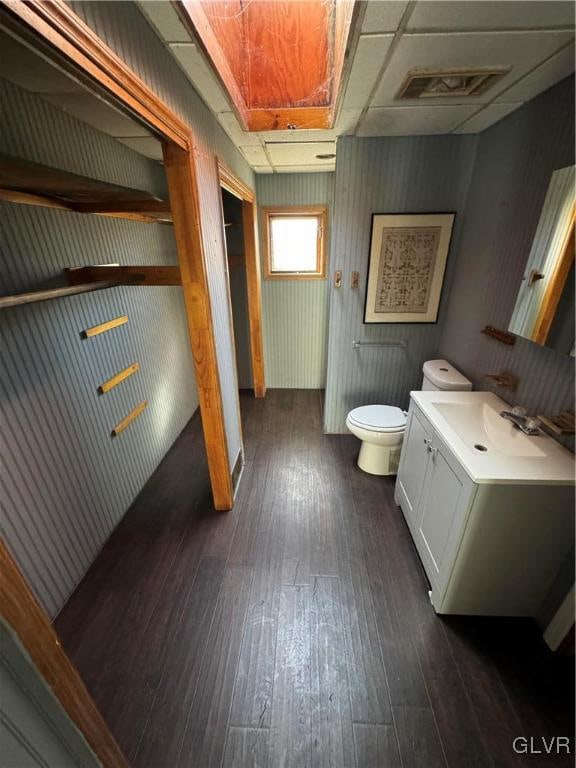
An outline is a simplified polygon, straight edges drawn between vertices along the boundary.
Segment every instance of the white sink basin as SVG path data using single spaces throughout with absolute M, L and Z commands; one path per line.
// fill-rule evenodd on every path
M 426 390 L 411 393 L 412 400 L 430 422 L 439 436 L 460 462 L 475 483 L 539 484 L 557 484 L 574 485 L 574 455 L 546 434 L 531 436 L 525 435 L 510 422 L 500 416 L 501 411 L 510 410 L 511 406 L 492 393 L 467 391 L 457 392 Z
M 500 414 L 500 410 L 496 410 L 485 403 L 435 403 L 436 408 L 459 437 L 472 448 L 480 452 L 494 451 L 507 456 L 530 457 L 542 457 L 546 455 L 537 444 L 540 437 L 528 437 L 510 422 L 503 418 Z

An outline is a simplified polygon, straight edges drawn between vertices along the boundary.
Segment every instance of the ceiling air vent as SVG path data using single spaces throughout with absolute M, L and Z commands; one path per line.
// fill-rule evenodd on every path
M 439 70 L 412 70 L 408 74 L 396 97 L 401 100 L 412 99 L 428 99 L 453 97 L 458 98 L 465 98 L 475 96 L 485 91 L 511 70 L 509 67 L 492 67 L 494 68 Z

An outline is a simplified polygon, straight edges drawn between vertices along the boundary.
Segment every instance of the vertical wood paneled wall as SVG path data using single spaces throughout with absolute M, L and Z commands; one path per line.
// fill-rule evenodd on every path
M 326 354 L 327 350 L 329 277 L 325 280 L 262 280 L 263 321 L 266 382 L 268 388 L 324 388 L 326 380 Z M 256 192 L 259 206 L 275 205 L 279 206 L 325 204 L 329 206 L 328 227 L 330 232 L 332 225 L 333 173 L 309 173 L 305 174 L 269 174 L 256 176 Z
M 446 308 L 451 277 L 458 249 L 466 198 L 474 161 L 476 138 L 465 136 L 430 136 L 424 137 L 360 139 L 345 137 L 338 140 L 331 246 L 331 271 L 343 270 L 342 288 L 337 289 L 330 285 L 330 307 L 328 361 L 325 412 L 325 428 L 327 432 L 345 432 L 346 413 L 354 407 L 375 402 L 407 408 L 410 390 L 420 387 L 423 362 L 437 354 L 442 318 Z M 363 325 L 363 318 L 372 213 L 414 213 L 419 212 L 457 212 L 449 256 L 438 324 L 413 324 Z M 353 339 L 374 341 L 385 340 L 407 340 L 407 350 L 374 348 L 352 350 Z M 351 271 L 360 271 L 360 287 L 354 291 L 350 287 Z
M 181 291 L 180 287 L 120 287 L 2 311 L 0 315 L 0 399 L 2 466 L 0 480 L 1 532 L 42 604 L 53 617 L 57 612 L 198 405 Z M 3 203 L 0 207 L 0 293 L 4 295 L 61 282 L 63 267 L 96 263 L 177 264 L 172 227 Z M 164 194 L 162 167 L 11 84 L 0 80 L 0 152 Z M 141 364 L 139 372 L 108 393 L 98 396 L 97 386 L 133 362 Z M 92 339 L 81 339 L 82 330 L 121 315 L 128 315 L 129 323 Z M 111 428 L 144 399 L 150 406 L 119 438 L 111 439 Z
M 574 406 L 574 358 L 518 338 L 514 347 L 505 346 L 479 332 L 487 324 L 507 329 L 553 170 L 574 164 L 574 78 L 569 78 L 532 101 L 480 135 L 477 158 L 471 184 L 456 272 L 440 345 L 440 353 L 458 366 L 473 382 L 476 389 L 492 388 L 484 378 L 484 374 L 509 370 L 520 378 L 518 391 L 494 390 L 507 401 L 524 405 L 532 413 L 556 413 Z M 564 444 L 573 445 L 573 439 L 565 439 Z

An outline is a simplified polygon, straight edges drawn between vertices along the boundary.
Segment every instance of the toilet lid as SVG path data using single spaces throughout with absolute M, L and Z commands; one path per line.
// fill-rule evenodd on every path
M 365 429 L 379 432 L 396 431 L 400 431 L 405 428 L 407 419 L 405 413 L 398 407 L 383 405 L 368 405 L 356 408 L 349 413 L 348 417 L 352 422 Z

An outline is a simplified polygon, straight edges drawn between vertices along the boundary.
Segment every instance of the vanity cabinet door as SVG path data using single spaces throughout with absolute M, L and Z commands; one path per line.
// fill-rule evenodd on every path
M 416 544 L 427 574 L 433 588 L 432 598 L 443 593 L 446 588 L 462 535 L 467 517 L 475 492 L 476 486 L 436 434 L 429 449 L 430 459 L 417 521 Z
M 395 499 L 403 511 L 407 522 L 414 535 L 424 482 L 427 472 L 430 455 L 428 449 L 432 443 L 433 431 L 431 426 L 419 413 L 415 408 L 411 405 L 408 427 L 403 446 L 396 485 Z

